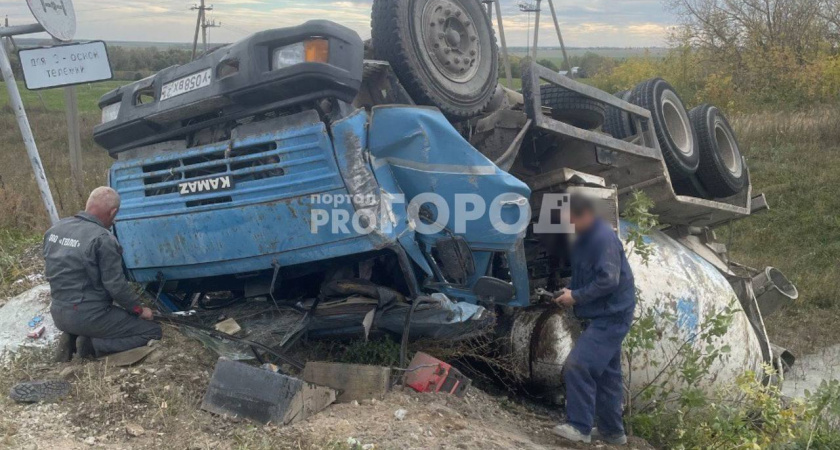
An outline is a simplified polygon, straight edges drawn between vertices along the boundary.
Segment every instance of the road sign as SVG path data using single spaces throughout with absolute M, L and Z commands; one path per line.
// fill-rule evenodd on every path
M 73 39 L 76 31 L 76 17 L 73 5 L 72 0 L 27 0 L 27 3 L 32 13 L 38 22 L 44 27 L 45 31 L 55 38 L 61 41 L 69 41 Z
M 113 75 L 108 57 L 106 44 L 100 40 L 87 43 L 63 45 L 19 50 L 19 55 L 27 89 L 34 90 L 101 81 L 111 79 Z

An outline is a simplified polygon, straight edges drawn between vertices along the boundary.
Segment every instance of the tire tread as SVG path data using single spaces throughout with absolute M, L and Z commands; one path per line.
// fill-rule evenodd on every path
M 707 104 L 703 104 L 689 111 L 689 119 L 699 140 L 700 164 L 696 175 L 702 185 L 713 198 L 725 198 L 736 194 L 742 190 L 745 184 L 746 174 L 746 164 L 740 178 L 729 175 L 728 170 L 723 164 L 719 156 L 714 134 L 709 127 L 709 115 L 717 108 Z M 731 133 L 735 136 L 728 122 L 719 110 L 715 114 L 720 114 Z M 736 148 L 738 152 L 738 158 L 742 157 L 736 138 Z
M 401 83 L 417 103 L 426 105 L 435 106 L 448 116 L 457 119 L 466 119 L 479 115 L 485 109 L 492 99 L 495 88 L 495 83 L 476 104 L 468 107 L 464 106 L 454 106 L 445 101 L 440 101 L 430 88 L 417 74 L 412 64 L 412 58 L 406 47 L 412 38 L 409 30 L 399 24 L 400 7 L 405 7 L 410 3 L 405 0 L 374 0 L 372 8 L 372 36 L 371 41 L 377 58 L 387 61 L 391 64 Z M 492 41 L 492 54 L 495 61 L 492 65 L 495 74 L 498 70 L 498 48 L 492 26 L 490 26 Z
M 664 123 L 660 123 L 657 113 L 657 104 L 660 100 L 660 96 L 657 93 L 657 88 L 660 83 L 664 84 L 666 89 L 676 92 L 666 81 L 660 78 L 654 78 L 641 83 L 632 90 L 630 98 L 630 102 L 644 108 L 649 110 L 654 118 L 654 130 L 658 141 L 662 149 L 662 153 L 672 179 L 678 180 L 686 178 L 696 172 L 697 164 L 690 164 L 687 166 L 673 153 L 679 151 L 670 147 L 670 140 Z M 689 132 L 693 132 L 689 123 Z M 695 134 L 695 145 L 697 139 Z
M 573 91 L 558 86 L 550 85 L 543 85 L 541 88 L 541 99 L 542 105 L 552 109 L 553 115 L 557 115 L 562 112 L 575 112 L 581 115 L 573 120 L 568 120 L 558 119 L 582 128 L 590 129 L 595 129 L 604 124 L 606 113 L 606 105 L 599 101 L 588 98 Z

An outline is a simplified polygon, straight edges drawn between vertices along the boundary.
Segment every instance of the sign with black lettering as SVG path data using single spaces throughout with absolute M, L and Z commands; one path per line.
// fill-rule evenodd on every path
M 108 57 L 106 44 L 100 40 L 93 42 L 27 49 L 20 50 L 19 55 L 27 89 L 34 90 L 109 80 L 114 78 Z

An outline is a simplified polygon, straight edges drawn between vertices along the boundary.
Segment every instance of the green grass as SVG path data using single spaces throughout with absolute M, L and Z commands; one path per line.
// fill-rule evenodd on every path
M 18 80 L 18 85 L 26 109 L 31 110 L 64 111 L 64 89 L 60 88 L 37 91 L 27 90 L 23 82 Z M 99 112 L 98 101 L 102 95 L 120 86 L 131 83 L 127 81 L 107 81 L 76 86 L 79 110 L 81 112 Z M 0 104 L 8 104 L 8 92 L 4 82 L 0 82 Z
M 799 288 L 800 298 L 797 304 L 768 321 L 768 330 L 777 343 L 802 354 L 827 345 L 837 344 L 840 340 L 836 332 L 836 320 L 840 319 L 840 277 L 837 272 L 840 261 L 840 141 L 840 112 L 833 108 L 820 108 L 797 113 L 761 113 L 735 117 L 733 121 L 749 164 L 755 193 L 766 193 L 771 210 L 737 223 L 732 227 L 731 248 L 735 260 L 760 269 L 769 265 L 781 269 Z M 726 229 L 717 231 L 722 240 L 730 239 Z
M 41 236 L 30 232 L 27 230 L 0 230 L 0 298 L 10 296 L 18 293 L 16 287 L 15 282 L 24 276 L 32 273 L 31 261 L 27 261 L 23 256 L 41 241 Z

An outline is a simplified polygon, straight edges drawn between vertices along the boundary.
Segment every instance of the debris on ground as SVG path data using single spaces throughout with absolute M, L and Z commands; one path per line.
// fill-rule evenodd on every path
M 231 335 L 234 335 L 242 330 L 240 326 L 233 318 L 229 318 L 216 324 L 214 328 L 218 331 Z
M 23 349 L 44 350 L 51 348 L 60 336 L 60 332 L 55 326 L 49 313 L 50 299 L 50 290 L 48 285 L 44 284 L 35 287 L 7 301 L 0 309 L 0 362 L 7 363 L 10 357 L 18 353 Z M 37 339 L 29 336 L 34 333 L 38 333 Z
M 296 378 L 220 357 L 201 406 L 206 411 L 222 415 L 247 418 L 265 424 L 288 425 L 308 418 L 335 402 L 336 392 L 330 388 L 314 385 Z
M 476 388 L 470 389 L 463 398 L 440 394 L 420 393 L 397 386 L 382 398 L 333 405 L 308 419 L 284 427 L 277 424 L 255 427 L 251 421 L 233 420 L 200 410 L 200 406 L 218 357 L 198 342 L 184 336 L 175 328 L 167 326 L 158 348 L 162 357 L 153 361 L 147 358 L 137 367 L 119 368 L 101 361 L 80 361 L 58 364 L 47 361 L 21 361 L 0 370 L 0 388 L 8 391 L 15 382 L 31 379 L 59 379 L 61 374 L 74 385 L 70 395 L 58 403 L 18 404 L 7 398 L 0 400 L 5 413 L 0 418 L 0 447 L 31 449 L 59 448 L 77 450 L 94 448 L 127 449 L 179 448 L 224 450 L 237 448 L 266 449 L 300 449 L 347 448 L 351 438 L 360 444 L 355 448 L 462 449 L 580 449 L 592 447 L 567 446 L 548 431 L 562 419 L 557 411 L 511 399 L 507 396 L 492 396 Z M 628 447 L 602 446 L 599 450 L 627 449 L 650 450 L 643 441 L 633 439 Z M 407 411 L 403 420 L 397 420 L 393 414 L 401 408 Z M 140 436 L 130 435 L 131 430 L 145 430 Z
M 374 399 L 382 399 L 390 389 L 392 381 L 392 373 L 390 368 L 376 366 L 322 362 L 307 362 L 303 374 L 303 379 L 310 383 L 326 386 L 336 390 L 339 394 L 336 400 L 337 403 L 348 403 Z
M 64 380 L 45 380 L 41 381 L 32 381 L 19 383 L 12 387 L 10 394 L 10 398 L 19 403 L 53 402 L 69 395 L 71 388 L 71 384 Z
M 463 398 L 472 381 L 450 365 L 422 352 L 417 352 L 406 370 L 405 379 L 405 384 L 419 392 L 445 393 Z

